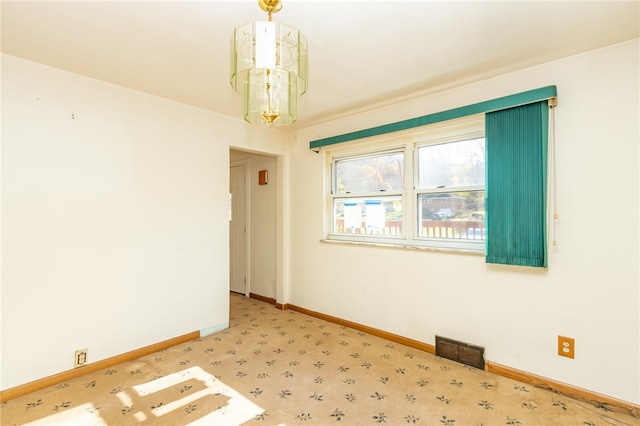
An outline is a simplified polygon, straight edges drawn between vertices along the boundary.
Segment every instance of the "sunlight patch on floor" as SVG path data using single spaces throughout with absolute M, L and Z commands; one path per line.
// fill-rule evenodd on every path
M 90 403 L 87 403 L 28 423 L 24 426 L 62 425 L 70 425 L 97 426 L 109 426 L 102 418 L 99 413 L 99 410 Z
M 214 424 L 229 425 L 239 425 L 266 411 L 248 400 L 239 393 L 199 367 L 196 366 L 141 385 L 133 386 L 134 390 L 141 396 L 146 396 L 153 393 L 184 382 L 195 379 L 203 382 L 206 388 L 183 398 L 153 409 L 152 414 L 158 417 L 185 406 L 206 395 L 223 395 L 229 398 L 227 404 L 190 424 L 191 425 L 210 425 Z
M 189 405 L 205 397 L 212 396 L 224 397 L 223 404 L 210 413 L 188 424 L 193 426 L 202 425 L 223 425 L 227 426 L 240 425 L 266 411 L 250 401 L 232 388 L 228 386 L 201 368 L 196 366 L 132 387 L 133 391 L 140 397 L 145 397 L 188 381 L 197 381 L 202 383 L 203 389 L 181 398 L 151 409 L 150 412 L 139 411 L 134 414 L 135 418 L 142 424 L 146 421 L 153 423 L 157 420 L 161 420 L 162 416 Z M 69 424 L 88 426 L 107 426 L 107 422 L 100 416 L 99 410 L 91 402 L 39 419 L 24 426 L 35 426 Z M 116 395 L 123 407 L 133 407 L 134 403 L 131 395 L 125 391 L 120 391 Z

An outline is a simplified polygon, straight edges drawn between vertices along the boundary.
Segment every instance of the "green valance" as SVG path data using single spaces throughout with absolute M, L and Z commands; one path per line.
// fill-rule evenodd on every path
M 474 104 L 413 118 L 397 122 L 339 135 L 322 139 L 315 140 L 310 142 L 310 149 L 318 149 L 324 146 L 390 133 L 440 122 L 477 114 L 497 111 L 522 105 L 557 97 L 557 87 L 553 85 L 490 100 Z

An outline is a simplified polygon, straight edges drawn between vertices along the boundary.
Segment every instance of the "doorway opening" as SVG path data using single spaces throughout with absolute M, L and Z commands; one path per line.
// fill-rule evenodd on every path
M 282 184 L 279 171 L 282 157 L 232 149 L 230 153 L 230 200 L 229 257 L 230 291 L 248 296 L 273 300 L 277 300 L 278 288 L 282 286 L 282 255 L 283 247 L 282 226 L 283 220 L 282 195 Z
M 243 294 L 249 296 L 250 292 L 248 278 L 249 237 L 247 226 L 249 214 L 249 194 L 247 190 L 247 178 L 246 176 L 249 165 L 249 160 L 245 160 L 231 162 L 230 173 L 230 187 L 229 191 L 230 201 L 229 242 L 230 263 L 229 267 L 230 275 L 230 291 Z

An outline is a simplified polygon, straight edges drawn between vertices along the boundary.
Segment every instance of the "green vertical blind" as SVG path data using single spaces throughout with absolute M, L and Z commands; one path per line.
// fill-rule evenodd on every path
M 486 262 L 491 263 L 540 267 L 547 267 L 546 220 L 548 130 L 549 109 L 546 101 L 534 103 L 493 112 L 487 113 L 485 117 L 486 157 L 486 216 L 487 234 Z

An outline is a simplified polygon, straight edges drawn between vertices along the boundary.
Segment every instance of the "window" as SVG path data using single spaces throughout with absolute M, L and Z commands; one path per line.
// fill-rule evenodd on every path
M 339 194 L 336 170 L 347 155 L 340 149 L 327 155 L 331 166 L 328 203 L 329 239 L 361 241 L 375 241 L 420 246 L 468 249 L 481 251 L 486 240 L 486 263 L 548 267 L 547 219 L 547 161 L 553 161 L 555 144 L 553 111 L 557 103 L 557 86 L 548 86 L 490 100 L 313 141 L 308 146 L 317 153 L 320 148 L 345 142 L 366 141 L 368 147 L 353 145 L 348 155 L 353 160 L 366 157 L 374 157 L 392 148 L 402 155 L 403 187 L 392 200 L 389 194 L 376 196 L 372 192 L 359 200 L 347 193 Z M 473 122 L 464 124 L 463 120 L 475 118 L 481 123 L 486 121 L 486 139 L 484 124 L 474 130 Z M 476 151 L 485 149 L 486 145 L 486 165 L 477 161 Z M 391 230 L 389 213 L 394 217 L 403 217 L 399 225 Z M 386 135 L 395 135 L 392 141 L 382 142 L 373 140 Z M 481 169 L 486 169 L 486 184 L 479 179 Z M 424 128 L 423 134 L 408 133 Z M 350 227 L 344 227 L 346 214 Z M 490 213 L 485 216 L 485 203 Z
M 345 234 L 382 235 L 398 237 L 403 235 L 403 205 L 404 181 L 403 177 L 404 165 L 404 150 L 370 154 L 336 160 L 334 164 L 335 176 L 334 180 L 333 215 L 333 232 L 337 234 Z
M 486 232 L 484 221 L 485 142 L 482 137 L 472 139 L 439 144 L 419 146 L 417 150 L 418 174 L 416 194 L 418 206 L 418 238 L 469 240 L 484 240 Z
M 394 138 L 338 149 L 329 153 L 330 172 L 329 217 L 328 239 L 336 240 L 483 251 L 486 232 L 484 224 L 485 154 L 483 117 L 475 117 L 456 124 L 433 126 L 419 133 L 399 135 Z

